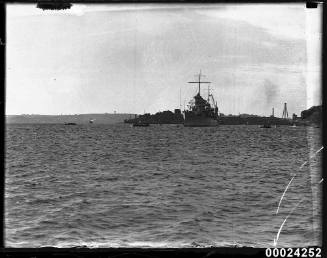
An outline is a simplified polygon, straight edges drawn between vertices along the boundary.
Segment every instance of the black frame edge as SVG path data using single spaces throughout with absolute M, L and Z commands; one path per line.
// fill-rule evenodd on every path
M 249 248 L 253 250 L 242 254 L 243 248 L 224 247 L 220 248 L 183 248 L 178 250 L 166 248 L 168 249 L 151 248 L 147 249 L 130 248 L 103 248 L 105 249 L 76 248 L 5 248 L 5 236 L 4 232 L 5 224 L 5 190 L 5 114 L 5 87 L 6 83 L 5 79 L 6 55 L 6 3 L 15 3 L 36 4 L 39 2 L 47 2 L 50 0 L 30 0 L 22 1 L 4 0 L 0 2 L 0 17 L 1 21 L 0 32 L 0 57 L 2 62 L 1 69 L 1 80 L 0 109 L 2 121 L 0 131 L 3 141 L 0 140 L 1 157 L 3 162 L 1 162 L 0 191 L 1 198 L 0 205 L 0 221 L 1 225 L 0 236 L 0 254 L 6 254 L 11 256 L 20 257 L 32 256 L 37 257 L 51 257 L 55 256 L 68 257 L 88 256 L 95 257 L 105 257 L 109 255 L 117 255 L 125 253 L 133 257 L 138 254 L 149 255 L 159 255 L 153 257 L 237 257 L 247 256 L 256 257 L 263 257 L 264 249 L 260 248 Z M 322 108 L 323 122 L 322 126 L 323 146 L 326 147 L 327 139 L 327 123 L 325 117 L 327 113 L 326 107 L 327 81 L 326 77 L 327 73 L 326 56 L 327 47 L 326 40 L 327 19 L 326 14 L 327 10 L 326 3 L 323 3 L 323 7 L 322 28 L 323 32 L 322 51 L 322 71 L 321 75 L 322 81 Z M 240 3 L 242 0 L 221 0 L 223 1 L 215 0 L 202 1 L 196 0 L 167 0 L 163 1 L 157 0 L 129 0 L 125 1 L 119 0 L 71 0 L 63 0 L 64 2 L 75 3 L 86 3 L 90 4 L 103 3 L 186 3 Z M 322 185 L 323 190 L 322 201 L 322 257 L 327 257 L 327 181 L 327 172 L 326 149 L 323 150 L 323 166 L 322 175 L 325 181 Z M 284 0 L 276 1 L 272 0 L 260 1 L 244 1 L 244 3 L 308 3 L 313 1 L 289 0 Z M 170 252 L 174 252 L 181 254 L 175 256 Z
M 2 140 L 0 141 L 1 157 L 3 162 L 1 162 L 0 191 L 1 200 L 0 203 L 0 221 L 1 225 L 0 240 L 0 248 L 5 248 L 4 241 L 4 230 L 5 222 L 4 224 L 5 214 L 4 215 L 5 209 L 4 205 L 5 201 L 5 190 L 4 192 L 5 186 L 5 75 L 6 57 L 6 53 L 5 49 L 6 45 L 6 3 L 1 1 L 0 6 L 0 17 L 1 21 L 0 32 L 0 37 L 1 41 L 0 44 L 0 48 L 1 70 L 1 82 L 0 107 L 1 116 L 2 120 L 0 132 Z
M 324 150 L 323 148 L 322 176 L 324 180 L 322 187 L 322 199 L 321 203 L 322 207 L 322 257 L 327 257 L 327 210 L 327 187 L 326 183 L 327 173 L 326 169 L 327 165 L 326 156 L 326 152 L 325 148 L 327 145 L 327 127 L 326 116 L 327 112 L 326 107 L 326 98 L 327 90 L 326 81 L 327 83 L 326 77 L 327 69 L 326 60 L 326 56 L 327 46 L 326 48 L 327 18 L 326 12 L 327 10 L 326 3 L 323 4 L 322 31 L 322 60 L 321 58 L 322 66 L 321 74 L 322 82 L 322 87 L 321 91 L 322 95 L 322 137 L 323 143 Z

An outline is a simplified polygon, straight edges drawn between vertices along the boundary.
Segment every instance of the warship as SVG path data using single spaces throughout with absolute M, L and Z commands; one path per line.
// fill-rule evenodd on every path
M 210 87 L 208 87 L 208 95 L 207 100 L 202 97 L 200 93 L 201 93 L 201 84 L 209 84 L 212 82 L 201 81 L 201 75 L 202 77 L 201 70 L 198 76 L 198 81 L 187 82 L 192 83 L 198 84 L 198 92 L 189 103 L 188 109 L 184 110 L 184 127 L 201 127 L 218 126 L 218 108 L 217 103 L 214 99 L 213 95 L 210 92 Z

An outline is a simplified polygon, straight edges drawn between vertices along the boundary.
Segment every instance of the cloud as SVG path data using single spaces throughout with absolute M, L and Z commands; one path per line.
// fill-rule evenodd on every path
M 280 93 L 278 85 L 275 84 L 268 79 L 265 79 L 264 82 L 263 87 L 263 91 L 265 98 L 266 104 L 267 106 L 271 106 L 275 101 L 277 97 L 278 97 Z
M 182 103 L 189 100 L 194 94 L 195 88 L 187 83 L 201 69 L 212 84 L 213 91 L 223 112 L 236 114 L 240 112 L 259 113 L 270 113 L 273 102 L 278 104 L 293 101 L 294 110 L 300 110 L 304 98 L 303 85 L 299 78 L 306 63 L 305 40 L 292 38 L 276 37 L 265 28 L 254 22 L 250 23 L 245 19 L 230 19 L 220 16 L 212 16 L 212 13 L 223 14 L 231 10 L 230 6 L 223 12 L 219 5 L 214 5 L 210 9 L 205 5 L 181 7 L 149 6 L 146 11 L 132 12 L 134 6 L 110 5 L 104 7 L 93 5 L 77 5 L 64 15 L 35 15 L 18 19 L 8 15 L 7 64 L 11 69 L 8 73 L 8 98 L 11 102 L 7 110 L 19 113 L 28 106 L 33 114 L 42 110 L 60 113 L 64 110 L 83 110 L 87 107 L 97 110 L 119 110 L 123 112 L 141 112 L 145 109 L 150 112 L 179 107 L 179 89 L 182 88 Z M 20 88 L 29 88 L 32 93 L 28 105 L 24 100 L 25 90 L 18 102 L 15 93 L 20 92 Z M 40 96 L 54 101 L 47 106 L 43 106 L 45 101 L 39 101 Z M 53 104 L 60 102 L 61 97 L 65 99 L 66 106 Z M 52 92 L 54 86 L 66 88 Z M 13 14 L 16 7 L 12 5 L 9 14 Z M 77 101 L 68 101 L 67 94 Z M 293 93 L 291 101 L 285 99 Z M 105 12 L 105 8 L 111 9 L 112 13 Z M 48 78 L 56 78 L 55 84 Z M 250 103 L 254 98 L 257 103 Z M 279 88 L 280 92 L 271 90 Z M 48 97 L 41 96 L 40 91 Z
M 231 20 L 242 21 L 246 22 L 256 27 L 260 27 L 278 38 L 291 39 L 305 39 L 305 7 L 302 3 L 298 4 L 256 4 L 234 5 L 226 5 L 229 7 L 224 10 L 215 9 L 207 10 L 199 10 L 198 12 L 204 15 L 215 18 L 223 18 Z

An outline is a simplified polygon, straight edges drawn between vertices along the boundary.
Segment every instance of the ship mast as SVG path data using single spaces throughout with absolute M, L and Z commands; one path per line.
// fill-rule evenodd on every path
M 200 96 L 200 91 L 201 83 L 212 83 L 210 82 L 205 82 L 201 81 L 201 75 L 202 77 L 201 71 L 200 69 L 200 72 L 198 76 L 198 81 L 188 82 L 189 83 L 197 83 L 198 85 L 198 93 Z
M 181 86 L 180 88 L 179 101 L 180 110 L 182 110 L 181 99 Z

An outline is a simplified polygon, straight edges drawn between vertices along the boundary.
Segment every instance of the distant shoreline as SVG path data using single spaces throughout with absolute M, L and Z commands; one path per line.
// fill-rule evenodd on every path
M 107 124 L 128 123 L 132 123 L 138 120 L 152 124 L 182 124 L 184 119 L 178 119 L 174 116 L 182 116 L 181 113 L 176 114 L 170 111 L 165 111 L 163 112 L 159 112 L 153 115 L 149 114 L 140 115 L 125 113 L 97 113 L 81 114 L 59 115 L 24 114 L 18 115 L 5 115 L 5 122 L 8 124 L 63 124 L 67 123 L 86 124 L 92 123 L 97 124 Z M 231 125 L 244 124 L 260 125 L 266 123 L 280 125 L 284 124 L 287 125 L 293 124 L 300 125 L 321 124 L 322 120 L 322 106 L 314 106 L 301 112 L 301 117 L 296 117 L 292 119 L 285 119 L 277 117 L 269 117 L 245 114 L 237 115 L 223 115 L 219 117 L 219 124 Z
M 67 123 L 86 124 L 90 123 L 92 119 L 93 123 L 104 124 L 108 124 L 123 123 L 125 119 L 131 118 L 135 114 L 120 114 L 118 113 L 114 114 L 105 113 L 101 114 L 85 114 L 63 115 L 38 115 L 34 114 L 30 115 L 29 114 L 17 115 L 5 115 L 5 122 L 9 124 L 62 124 Z

